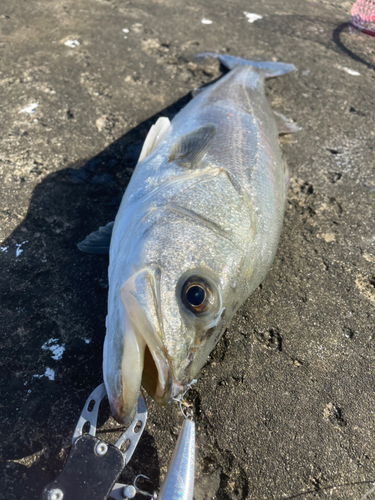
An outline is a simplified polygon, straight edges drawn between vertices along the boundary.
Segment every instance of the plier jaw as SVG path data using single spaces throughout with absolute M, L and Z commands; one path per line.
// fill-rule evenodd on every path
M 137 487 L 136 482 L 139 477 L 147 477 L 139 474 L 132 485 L 125 485 L 116 482 L 121 473 L 130 460 L 144 430 L 147 419 L 147 411 L 145 401 L 141 392 L 138 398 L 137 409 L 135 416 L 132 422 L 114 445 L 107 444 L 96 437 L 96 427 L 100 403 L 106 396 L 105 385 L 101 384 L 89 396 L 82 411 L 72 438 L 72 447 L 63 470 L 59 476 L 45 487 L 40 500 L 122 500 L 134 498 L 138 493 L 156 500 L 193 500 L 195 464 L 195 424 L 193 420 L 190 405 L 183 401 L 179 401 L 182 413 L 185 418 L 166 476 L 159 493 L 152 494 Z M 125 452 L 120 451 L 121 446 L 128 440 L 128 446 Z M 88 433 L 83 432 L 88 423 Z
M 100 404 L 106 395 L 104 384 L 100 384 L 91 394 L 87 400 L 73 434 L 72 445 L 68 458 L 63 470 L 59 476 L 45 487 L 42 493 L 41 500 L 107 500 L 121 473 L 131 458 L 145 427 L 147 419 L 147 411 L 145 402 L 142 394 L 139 395 L 136 414 L 132 422 L 113 446 L 96 438 L 96 429 L 98 413 Z M 125 441 L 130 441 L 127 450 L 123 453 L 120 448 Z M 83 433 L 83 427 L 89 422 L 89 433 Z

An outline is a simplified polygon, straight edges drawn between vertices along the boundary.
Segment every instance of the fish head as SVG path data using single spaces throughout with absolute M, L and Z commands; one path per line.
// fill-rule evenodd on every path
M 165 405 L 186 389 L 202 367 L 211 351 L 223 332 L 224 309 L 220 279 L 210 269 L 197 266 L 179 273 L 174 265 L 172 269 L 167 270 L 155 265 L 149 265 L 132 274 L 119 288 L 118 317 L 113 324 L 118 331 L 117 340 L 107 332 L 104 353 L 104 376 L 112 413 L 115 419 L 122 423 L 128 423 L 133 417 L 141 384 L 157 405 Z

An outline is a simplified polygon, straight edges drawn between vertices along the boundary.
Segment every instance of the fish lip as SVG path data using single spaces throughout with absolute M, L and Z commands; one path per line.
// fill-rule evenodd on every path
M 145 355 L 147 348 L 153 361 L 153 365 L 156 370 L 152 372 L 156 377 L 154 386 L 150 383 L 144 380 L 145 364 L 151 360 L 144 359 L 143 366 L 139 366 L 139 369 L 142 373 L 142 378 L 136 390 L 138 395 L 141 390 L 141 386 L 158 405 L 164 406 L 173 399 L 173 395 L 172 390 L 173 382 L 170 365 L 168 361 L 161 351 L 152 350 L 142 337 L 138 345 L 143 351 L 143 355 Z M 125 425 L 129 424 L 134 418 L 136 413 L 138 399 L 134 396 L 129 397 L 133 399 L 132 404 L 132 408 L 130 411 L 128 395 L 132 393 L 127 386 L 129 384 L 126 372 L 122 372 L 120 384 L 119 393 L 108 397 L 112 416 L 119 423 Z
M 136 330 L 134 339 L 141 355 L 140 359 L 136 362 L 135 370 L 139 372 L 139 381 L 135 386 L 131 374 L 122 368 L 119 374 L 118 385 L 118 389 L 110 394 L 108 396 L 112 416 L 119 423 L 125 425 L 129 424 L 135 417 L 139 392 L 141 391 L 141 386 L 158 405 L 164 406 L 173 399 L 172 391 L 173 381 L 170 363 L 168 359 L 161 349 L 152 345 Z M 152 384 L 145 376 L 151 366 L 151 373 L 154 378 Z
M 141 383 L 150 396 L 160 405 L 166 405 L 171 396 L 172 376 L 172 369 L 163 340 L 163 328 L 160 307 L 160 279 L 161 269 L 156 265 L 149 265 L 140 269 L 127 279 L 120 287 L 120 296 L 123 308 L 124 318 L 124 336 L 122 374 L 122 392 L 124 401 L 126 397 L 125 391 L 127 383 L 132 394 L 130 403 L 135 405 L 135 381 L 138 393 Z M 133 351 L 134 359 L 127 350 L 127 345 Z M 129 404 L 126 413 L 131 412 Z M 128 367 L 123 360 L 128 360 Z
M 141 384 L 158 405 L 166 405 L 172 398 L 173 369 L 171 361 L 168 356 L 168 351 L 163 339 L 163 328 L 160 309 L 160 269 L 154 264 L 140 269 L 129 277 L 126 281 L 119 285 L 119 291 L 108 314 L 107 333 L 105 344 L 103 365 L 106 385 L 112 414 L 116 420 L 122 423 L 129 422 L 136 406 Z
M 133 421 L 136 413 L 136 410 L 137 406 L 135 405 L 131 413 L 129 414 L 124 413 L 122 404 L 119 404 L 118 400 L 116 398 L 112 398 L 110 399 L 109 400 L 110 408 L 112 416 L 118 423 L 123 425 L 127 425 Z

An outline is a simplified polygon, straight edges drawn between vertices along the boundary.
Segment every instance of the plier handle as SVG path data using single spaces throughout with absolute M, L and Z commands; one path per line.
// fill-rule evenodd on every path
M 105 385 L 101 384 L 91 394 L 87 400 L 73 434 L 72 445 L 68 458 L 63 470 L 59 476 L 45 487 L 42 493 L 41 500 L 107 500 L 113 493 L 116 498 L 121 486 L 121 498 L 133 498 L 125 495 L 127 485 L 120 485 L 116 481 L 124 468 L 130 460 L 146 425 L 147 417 L 147 411 L 145 402 L 141 392 L 138 399 L 137 411 L 132 422 L 114 445 L 107 444 L 96 437 L 96 429 L 99 407 L 106 394 Z M 129 444 L 125 452 L 120 450 L 123 443 L 128 440 Z M 82 431 L 88 422 L 89 426 L 88 434 Z M 131 493 L 133 486 L 129 486 L 128 492 Z

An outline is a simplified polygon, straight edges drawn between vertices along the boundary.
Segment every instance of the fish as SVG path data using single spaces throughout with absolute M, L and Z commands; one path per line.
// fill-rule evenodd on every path
M 230 71 L 216 82 L 194 92 L 194 98 L 171 120 L 163 116 L 152 126 L 146 138 L 136 167 L 122 199 L 115 221 L 89 235 L 78 247 L 83 251 L 95 253 L 109 252 L 109 287 L 103 359 L 103 375 L 112 414 L 118 422 L 127 423 L 132 419 L 141 385 L 158 405 L 166 405 L 186 389 L 199 372 L 239 308 L 264 279 L 274 259 L 283 223 L 288 179 L 287 167 L 278 144 L 278 134 L 295 132 L 300 129 L 294 122 L 272 111 L 266 99 L 264 87 L 265 79 L 286 74 L 294 70 L 294 65 L 280 62 L 256 62 L 228 55 L 202 53 L 197 58 L 215 57 Z

